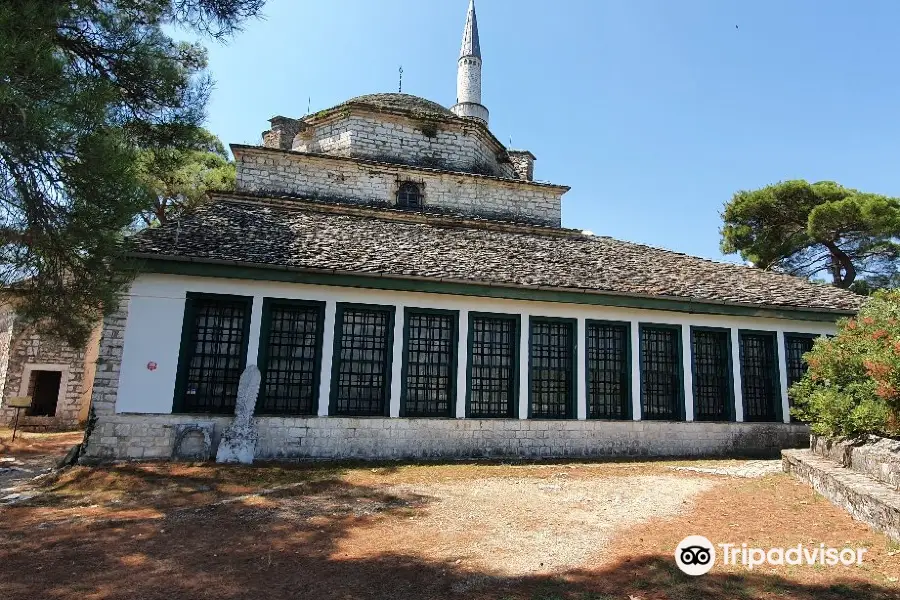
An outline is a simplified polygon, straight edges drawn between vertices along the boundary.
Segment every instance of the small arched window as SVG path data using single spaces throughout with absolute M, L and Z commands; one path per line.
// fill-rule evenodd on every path
M 411 182 L 405 182 L 401 184 L 397 194 L 397 204 L 399 208 L 419 209 L 423 207 L 422 196 L 419 184 Z

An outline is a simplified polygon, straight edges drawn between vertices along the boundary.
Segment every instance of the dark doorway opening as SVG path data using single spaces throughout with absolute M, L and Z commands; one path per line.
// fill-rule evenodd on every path
M 58 371 L 48 371 L 36 370 L 31 373 L 31 388 L 32 403 L 30 408 L 26 412 L 26 416 L 55 416 L 60 388 L 62 372 Z

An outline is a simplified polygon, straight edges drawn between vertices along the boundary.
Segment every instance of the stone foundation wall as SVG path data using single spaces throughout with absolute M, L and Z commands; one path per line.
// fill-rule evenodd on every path
M 781 449 L 805 446 L 808 442 L 808 427 L 792 424 L 720 423 L 637 421 L 573 421 L 313 417 L 309 418 L 262 417 L 255 419 L 260 436 L 257 459 L 439 459 L 496 457 L 535 458 L 777 456 Z M 168 459 L 171 455 L 176 425 L 188 423 L 214 423 L 213 443 L 214 448 L 223 429 L 232 421 L 231 417 L 209 417 L 202 415 L 147 415 L 119 414 L 98 417 L 85 451 L 86 460 L 121 459 Z
M 394 205 L 400 184 L 410 180 L 422 184 L 425 206 L 465 215 L 519 220 L 544 225 L 561 226 L 561 197 L 566 188 L 511 180 L 507 181 L 475 176 L 405 168 L 401 166 L 368 163 L 338 158 L 272 151 L 264 149 L 234 147 L 237 166 L 237 186 L 240 191 L 270 194 L 283 194 L 360 203 L 376 203 Z

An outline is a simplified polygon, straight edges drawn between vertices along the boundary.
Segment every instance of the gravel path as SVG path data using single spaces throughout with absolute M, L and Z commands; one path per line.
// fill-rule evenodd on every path
M 739 465 L 715 467 L 688 467 L 684 466 L 674 467 L 670 467 L 674 470 L 745 478 L 756 478 L 783 472 L 781 460 L 749 460 Z
M 425 555 L 488 572 L 510 575 L 557 571 L 586 564 L 592 557 L 599 556 L 608 540 L 620 529 L 653 518 L 673 515 L 687 508 L 694 496 L 713 487 L 716 483 L 708 479 L 679 476 L 639 476 L 635 477 L 606 477 L 593 480 L 556 478 L 487 479 L 417 485 L 396 485 L 385 490 L 391 493 L 429 498 L 424 515 L 409 519 L 407 536 L 418 538 Z M 390 544 L 393 531 L 385 533 L 385 542 Z
M 58 461 L 58 457 L 46 457 L 42 456 L 25 458 L 0 456 L 0 505 L 17 501 L 34 494 L 22 491 L 25 486 L 37 477 L 50 473 Z

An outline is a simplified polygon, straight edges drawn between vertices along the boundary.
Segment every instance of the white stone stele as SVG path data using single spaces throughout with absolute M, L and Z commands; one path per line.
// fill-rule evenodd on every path
M 259 435 L 252 421 L 261 380 L 261 374 L 256 365 L 248 365 L 240 377 L 234 420 L 232 424 L 223 432 L 216 456 L 216 463 L 231 463 L 252 464 L 255 456 Z

